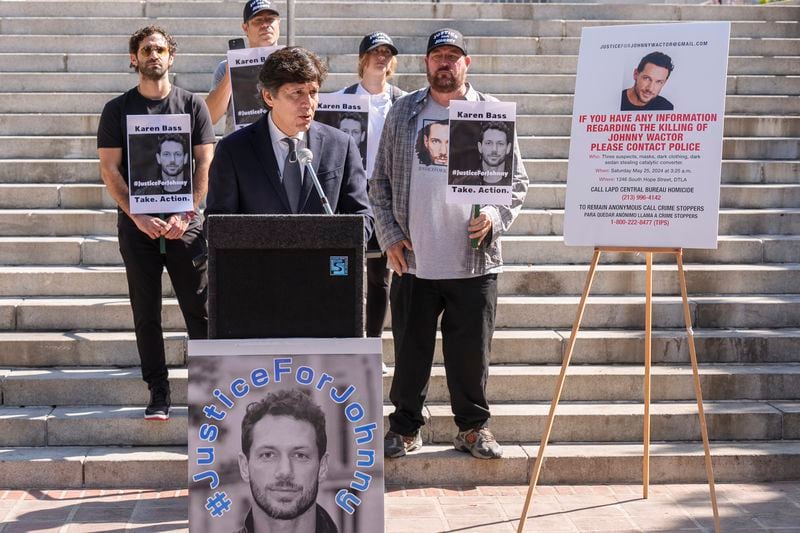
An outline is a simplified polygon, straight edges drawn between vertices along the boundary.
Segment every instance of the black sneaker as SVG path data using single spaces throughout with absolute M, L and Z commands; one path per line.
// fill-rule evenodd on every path
M 169 412 L 171 401 L 170 392 L 170 388 L 168 383 L 153 385 L 150 391 L 150 400 L 143 417 L 147 420 L 158 420 L 165 421 L 169 419 Z
M 406 453 L 416 451 L 422 447 L 422 443 L 420 431 L 416 431 L 414 435 L 410 436 L 401 435 L 390 430 L 386 434 L 384 440 L 384 456 L 390 458 L 397 458 L 405 456 Z

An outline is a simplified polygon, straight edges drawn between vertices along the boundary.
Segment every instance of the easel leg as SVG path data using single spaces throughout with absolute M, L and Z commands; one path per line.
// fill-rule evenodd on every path
M 582 319 L 588 296 L 599 259 L 601 251 L 595 248 L 589 271 L 586 278 L 585 284 L 566 352 L 563 359 L 560 374 L 557 381 L 547 420 L 541 440 L 533 470 L 531 474 L 531 479 L 517 532 L 521 533 L 525 524 L 531 500 L 537 484 L 540 473 L 546 447 L 548 443 L 553 425 L 555 412 L 562 392 L 567 370 L 573 353 L 575 343 Z
M 652 252 L 646 252 L 646 292 L 645 315 L 645 359 L 644 390 L 643 446 L 643 498 L 647 500 L 649 489 L 650 429 L 651 372 L 652 320 L 652 294 L 653 290 L 652 275 L 653 256 Z
M 688 300 L 688 294 L 683 266 L 682 249 L 676 253 L 677 265 L 683 303 L 683 311 L 688 340 L 689 351 L 693 374 L 695 391 L 698 408 L 698 412 L 705 457 L 705 466 L 708 482 L 714 518 L 715 529 L 716 533 L 721 533 L 721 527 L 717 503 L 713 470 L 707 427 L 704 413 L 703 402 L 696 352 L 693 334 L 692 323 Z

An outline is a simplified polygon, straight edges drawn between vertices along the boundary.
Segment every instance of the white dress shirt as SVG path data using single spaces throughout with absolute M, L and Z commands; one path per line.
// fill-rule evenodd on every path
M 293 137 L 297 140 L 296 147 L 296 151 L 306 147 L 305 132 L 301 131 L 292 136 L 288 136 L 275 125 L 270 112 L 267 119 L 268 123 L 272 146 L 279 170 L 282 183 L 285 160 L 289 152 L 289 148 L 287 143 L 282 140 L 287 137 Z M 301 172 L 305 176 L 305 165 L 301 164 Z

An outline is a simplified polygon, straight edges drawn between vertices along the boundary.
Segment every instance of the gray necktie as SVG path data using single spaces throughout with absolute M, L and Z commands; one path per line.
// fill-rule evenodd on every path
M 289 151 L 284 163 L 283 180 L 284 187 L 288 197 L 292 213 L 297 213 L 299 209 L 300 195 L 302 187 L 302 177 L 301 168 L 297 158 L 296 145 L 297 139 L 286 137 L 282 140 L 289 146 Z

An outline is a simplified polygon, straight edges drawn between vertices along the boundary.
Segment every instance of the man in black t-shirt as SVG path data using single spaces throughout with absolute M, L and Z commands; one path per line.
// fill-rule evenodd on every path
M 671 58 L 666 54 L 659 52 L 651 52 L 642 58 L 638 66 L 633 70 L 634 85 L 622 91 L 620 109 L 622 111 L 666 111 L 673 110 L 674 106 L 670 101 L 659 95 L 674 68 Z
M 174 60 L 176 42 L 162 27 L 148 26 L 134 33 L 129 40 L 130 65 L 139 75 L 139 85 L 105 104 L 100 120 L 97 138 L 101 177 L 109 193 L 118 205 L 118 230 L 119 246 L 126 270 L 138 349 L 142 367 L 142 376 L 150 390 L 150 399 L 145 412 L 145 419 L 164 420 L 169 418 L 170 392 L 161 325 L 161 276 L 165 265 L 168 272 L 191 338 L 207 338 L 207 309 L 206 247 L 202 234 L 202 221 L 197 209 L 207 190 L 209 169 L 215 138 L 207 107 L 202 99 L 170 83 L 168 74 Z M 191 147 L 194 160 L 193 187 L 193 211 L 166 214 L 160 217 L 146 214 L 132 214 L 129 199 L 129 180 L 127 130 L 127 117 L 133 115 L 158 115 L 189 115 L 191 127 Z

